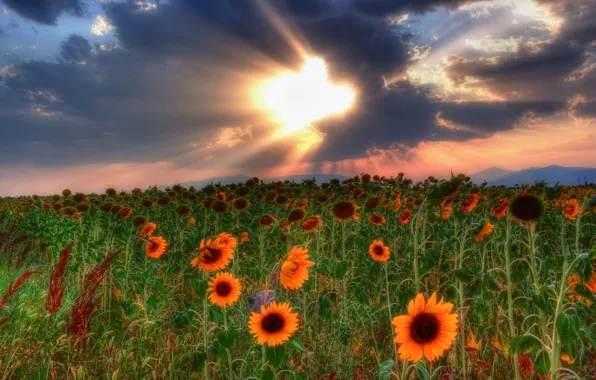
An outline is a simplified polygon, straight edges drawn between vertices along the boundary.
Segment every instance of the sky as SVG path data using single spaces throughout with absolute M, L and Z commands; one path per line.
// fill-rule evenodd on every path
M 0 0 L 0 195 L 51 194 L 70 187 L 73 191 L 99 192 L 108 187 L 126 189 L 176 183 L 238 174 L 263 177 L 319 173 L 351 175 L 366 173 L 390 176 L 402 172 L 415 179 L 448 176 L 451 171 L 471 174 L 494 166 L 511 170 L 552 165 L 596 168 L 596 0 L 139 0 Z M 283 133 L 285 120 L 268 106 L 263 94 L 273 80 L 288 73 L 299 73 L 313 57 L 324 61 L 329 85 L 350 88 L 354 99 L 346 111 L 317 119 L 290 133 Z M 294 114 L 304 115 L 331 97 L 313 87 L 312 96 L 291 108 Z

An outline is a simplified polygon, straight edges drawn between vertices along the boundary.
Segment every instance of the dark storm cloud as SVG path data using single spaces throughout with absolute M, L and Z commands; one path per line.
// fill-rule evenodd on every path
M 61 51 L 59 55 L 59 59 L 64 62 L 69 63 L 79 63 L 87 60 L 90 56 L 92 48 L 88 40 L 81 36 L 73 34 L 66 40 L 61 43 Z
M 469 0 L 350 0 L 355 8 L 363 13 L 375 16 L 384 16 L 407 11 L 412 11 L 416 13 L 422 13 L 433 10 L 440 6 L 454 8 L 465 3 L 474 2 Z
M 442 113 L 441 117 L 448 120 L 478 129 L 484 132 L 495 132 L 510 129 L 512 125 L 525 115 L 530 113 L 537 117 L 547 116 L 556 112 L 561 111 L 565 108 L 566 103 L 562 102 L 514 102 L 503 102 L 485 103 L 479 102 L 447 103 L 441 103 L 440 108 Z
M 4 5 L 9 9 L 13 10 L 22 17 L 32 20 L 41 24 L 55 25 L 58 17 L 63 13 L 67 13 L 79 16 L 83 16 L 87 8 L 86 2 L 82 0 L 3 0 Z
M 473 78 L 480 81 L 476 86 L 487 88 L 509 99 L 519 98 L 523 99 L 544 100 L 548 99 L 562 100 L 568 97 L 570 93 L 560 90 L 566 87 L 565 78 L 584 62 L 584 49 L 567 43 L 560 42 L 547 45 L 539 52 L 524 51 L 517 55 L 508 57 L 482 58 L 478 60 L 468 60 L 452 57 L 453 65 L 446 67 L 446 73 L 454 82 L 459 84 L 464 83 L 467 78 Z

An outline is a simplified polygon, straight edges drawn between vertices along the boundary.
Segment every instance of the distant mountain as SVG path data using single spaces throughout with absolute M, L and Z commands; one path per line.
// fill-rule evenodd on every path
M 202 180 L 185 182 L 180 184 L 181 185 L 188 188 L 188 187 L 193 186 L 197 189 L 200 189 L 210 184 L 216 184 L 221 183 L 219 184 L 226 185 L 236 183 L 243 183 L 253 177 L 241 175 L 237 175 L 233 176 L 228 176 L 224 177 L 212 178 Z M 169 185 L 163 185 L 157 187 L 162 190 L 173 185 L 173 184 Z
M 292 175 L 263 179 L 264 182 L 270 182 L 290 180 L 295 182 L 300 183 L 304 180 L 310 180 L 314 178 L 318 184 L 328 182 L 332 179 L 338 179 L 342 181 L 350 177 L 347 177 L 342 175 L 328 174 L 310 174 L 306 175 Z
M 241 175 L 234 175 L 236 176 L 231 176 L 212 178 L 196 181 L 190 181 L 179 184 L 187 188 L 193 185 L 195 189 L 200 189 L 210 184 L 220 184 L 224 185 L 236 183 L 243 183 L 253 177 Z M 265 182 L 285 181 L 286 180 L 294 181 L 300 183 L 305 179 L 315 179 L 318 184 L 331 181 L 329 180 L 336 178 L 342 180 L 349 178 L 341 175 L 327 174 L 311 174 L 309 175 L 292 175 L 269 178 L 261 179 Z M 162 185 L 157 187 L 163 190 L 164 189 L 173 185 Z
M 472 182 L 480 184 L 485 181 L 490 181 L 504 176 L 513 172 L 506 169 L 496 167 L 492 167 L 476 173 L 470 176 L 472 181 Z
M 532 184 L 539 181 L 545 181 L 550 185 L 554 185 L 558 183 L 562 185 L 575 185 L 587 183 L 596 183 L 596 168 L 568 167 L 552 166 L 541 168 L 531 168 L 509 173 L 503 176 L 488 181 L 488 185 L 496 185 L 513 186 L 517 184 Z

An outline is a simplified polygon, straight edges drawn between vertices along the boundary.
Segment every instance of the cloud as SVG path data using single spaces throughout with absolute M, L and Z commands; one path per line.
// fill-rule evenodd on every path
M 90 31 L 92 35 L 98 36 L 102 36 L 113 30 L 113 27 L 106 18 L 106 17 L 102 15 L 98 15 L 95 19 Z
M 58 18 L 61 14 L 66 13 L 81 17 L 85 15 L 87 8 L 87 3 L 83 0 L 3 0 L 5 7 L 14 11 L 22 17 L 36 22 L 42 24 L 55 25 Z
M 92 48 L 87 39 L 79 35 L 73 34 L 66 40 L 61 43 L 61 51 L 59 54 L 59 59 L 67 63 L 81 63 L 86 61 L 90 56 Z

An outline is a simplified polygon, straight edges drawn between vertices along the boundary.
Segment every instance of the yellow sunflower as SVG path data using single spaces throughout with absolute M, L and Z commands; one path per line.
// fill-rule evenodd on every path
M 273 302 L 266 308 L 262 305 L 259 313 L 252 313 L 249 322 L 249 330 L 256 339 L 258 344 L 262 345 L 265 344 L 272 347 L 278 346 L 289 339 L 298 330 L 298 314 L 292 311 L 291 306 L 287 303 L 280 303 Z
M 280 275 L 280 282 L 285 289 L 289 288 L 295 290 L 300 289 L 307 280 L 308 280 L 309 276 L 308 268 L 315 264 L 311 260 L 310 262 L 307 249 L 297 247 L 293 247 L 282 265 Z
M 239 280 L 231 274 L 226 272 L 222 272 L 217 274 L 214 278 L 209 281 L 209 287 L 207 290 L 209 293 L 209 299 L 212 304 L 215 304 L 221 307 L 230 306 L 236 302 L 237 302 L 241 294 L 241 285 Z

